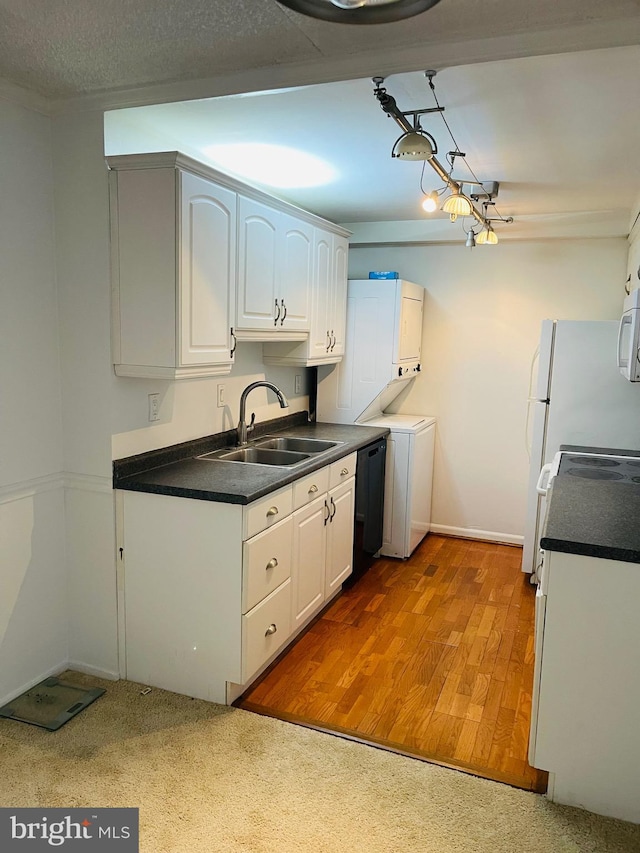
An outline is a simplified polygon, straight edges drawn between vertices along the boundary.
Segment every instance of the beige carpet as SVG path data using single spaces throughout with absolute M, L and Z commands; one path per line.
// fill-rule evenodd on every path
M 143 697 L 140 686 L 129 682 L 112 683 L 67 672 L 65 680 L 84 686 L 104 686 L 108 692 L 55 734 L 15 721 L 0 720 L 0 807 L 139 806 L 142 853 L 365 853 L 573 853 L 627 853 L 640 850 L 640 827 L 549 804 L 543 797 L 272 719 L 156 690 Z

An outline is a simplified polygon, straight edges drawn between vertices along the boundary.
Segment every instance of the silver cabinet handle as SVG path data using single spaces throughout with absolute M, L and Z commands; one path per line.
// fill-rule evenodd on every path
M 278 566 L 278 561 L 276 557 L 274 557 L 266 564 L 265 569 L 266 570 L 272 569 Z
M 326 512 L 326 514 L 324 518 L 324 524 L 326 527 L 326 525 L 330 518 L 330 509 L 325 499 L 325 501 L 324 505 Z
M 346 467 L 342 469 L 340 473 L 340 476 L 345 476 L 349 474 L 349 471 Z
M 230 335 L 233 341 L 233 344 L 230 351 L 230 356 L 232 359 L 234 355 L 237 347 L 237 338 L 235 334 L 234 335 L 233 327 L 231 327 L 230 331 Z
M 287 315 L 287 310 L 284 299 L 282 299 L 281 302 L 281 306 L 283 310 L 282 315 L 280 321 L 281 326 L 282 326 Z
M 280 317 L 280 309 L 281 311 L 278 301 L 278 299 L 275 299 L 275 303 L 276 315 L 274 321 L 274 326 L 277 326 L 278 321 Z
M 277 515 L 279 511 L 277 507 L 276 506 L 272 506 L 267 510 L 266 515 L 268 517 L 272 517 Z
M 326 333 L 327 342 L 326 351 L 329 352 L 331 344 L 331 337 L 328 329 Z
M 318 488 L 317 485 L 314 484 L 309 488 L 308 493 L 309 494 L 314 494 L 318 492 Z
M 332 341 L 330 345 L 330 351 L 334 351 L 333 350 L 337 341 L 336 337 L 333 332 L 333 330 L 331 330 L 331 335 Z
M 265 636 L 269 636 L 275 634 L 277 631 L 277 627 L 275 623 L 271 623 L 268 627 L 265 632 Z

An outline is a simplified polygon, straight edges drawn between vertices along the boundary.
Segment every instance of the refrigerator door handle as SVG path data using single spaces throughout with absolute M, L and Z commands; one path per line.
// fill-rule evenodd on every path
M 551 472 L 552 467 L 552 463 L 547 463 L 542 466 L 536 485 L 536 491 L 541 495 L 546 496 L 547 494 L 549 482 L 548 476 Z
M 621 369 L 625 369 L 629 367 L 629 359 L 623 359 L 621 349 L 624 326 L 631 324 L 632 318 L 631 314 L 623 314 L 620 320 L 618 332 L 617 347 L 617 366 Z

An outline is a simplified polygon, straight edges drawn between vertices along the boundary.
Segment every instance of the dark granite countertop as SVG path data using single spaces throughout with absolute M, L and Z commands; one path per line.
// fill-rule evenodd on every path
M 590 480 L 561 474 L 553 478 L 547 501 L 547 511 L 540 544 L 543 549 L 627 562 L 640 563 L 640 484 Z M 623 456 L 640 456 L 639 451 L 631 451 L 564 445 L 561 450 Z
M 302 418 L 294 416 L 257 425 L 255 434 L 251 438 L 278 433 L 282 435 L 332 440 L 341 443 L 325 453 L 314 455 L 292 468 L 239 463 L 217 460 L 211 462 L 193 457 L 221 447 L 233 445 L 235 441 L 235 430 L 114 462 L 114 488 L 204 500 L 245 505 L 339 459 L 388 434 L 386 428 L 306 422 L 306 415 Z

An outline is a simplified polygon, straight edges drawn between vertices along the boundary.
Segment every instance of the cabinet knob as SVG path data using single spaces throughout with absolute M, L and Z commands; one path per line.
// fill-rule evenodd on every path
M 265 570 L 272 569 L 278 566 L 278 561 L 276 557 L 274 557 L 265 565 Z
M 275 634 L 277 631 L 277 627 L 275 623 L 271 623 L 265 632 L 265 636 L 269 636 Z
M 342 469 L 340 473 L 341 476 L 345 476 L 349 474 L 349 471 L 346 467 Z
M 309 494 L 313 494 L 318 492 L 318 489 L 317 485 L 313 484 L 309 489 L 308 492 Z
M 272 506 L 267 510 L 266 515 L 268 517 L 272 517 L 277 515 L 279 511 L 277 507 L 276 506 Z

